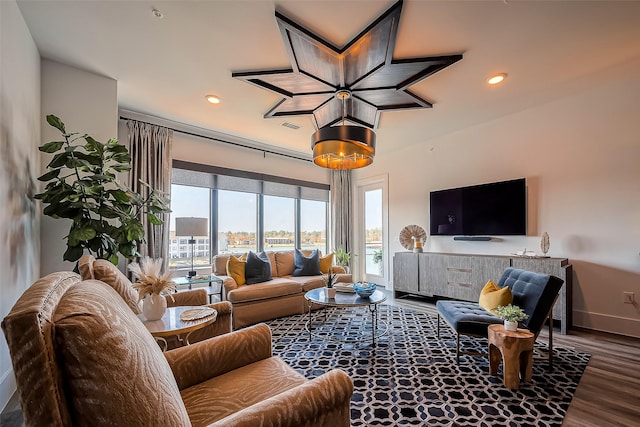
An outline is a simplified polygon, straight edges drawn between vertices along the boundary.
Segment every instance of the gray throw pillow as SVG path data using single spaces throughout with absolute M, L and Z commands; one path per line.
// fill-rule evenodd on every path
M 295 249 L 294 256 L 294 269 L 293 276 L 308 276 L 321 275 L 320 266 L 320 254 L 318 250 L 314 250 L 309 257 L 305 257 L 303 253 L 299 249 Z
M 247 257 L 245 268 L 245 276 L 246 284 L 254 284 L 264 282 L 272 279 L 271 266 L 268 256 L 264 251 L 258 254 L 250 251 Z

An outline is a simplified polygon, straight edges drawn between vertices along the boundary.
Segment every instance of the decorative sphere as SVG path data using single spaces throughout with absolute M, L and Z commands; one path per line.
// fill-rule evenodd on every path
M 354 290 L 358 296 L 359 296 L 363 298 L 367 298 L 371 296 L 374 292 L 376 289 L 376 285 L 375 283 L 367 282 L 358 282 L 354 284 Z

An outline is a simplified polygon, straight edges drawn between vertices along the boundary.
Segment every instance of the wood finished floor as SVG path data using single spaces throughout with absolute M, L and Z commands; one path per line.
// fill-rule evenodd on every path
M 625 427 L 640 426 L 640 339 L 575 328 L 570 330 L 567 335 L 561 335 L 556 327 L 554 331 L 554 345 L 592 354 L 590 360 L 578 386 L 563 422 L 563 426 L 578 427 Z M 393 299 L 388 291 L 387 303 L 398 306 L 437 315 L 437 311 L 434 304 L 423 300 L 407 299 Z M 548 330 L 543 330 L 538 338 L 544 342 L 548 341 Z

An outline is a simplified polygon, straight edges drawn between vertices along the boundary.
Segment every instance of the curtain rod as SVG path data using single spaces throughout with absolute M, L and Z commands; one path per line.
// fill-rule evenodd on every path
M 251 146 L 231 141 L 209 136 L 203 135 L 196 133 L 161 125 L 123 116 L 121 115 L 118 119 L 125 120 L 133 120 L 147 124 L 165 127 L 175 132 L 181 133 L 186 135 L 193 136 L 210 140 L 217 142 L 228 144 L 240 147 L 254 150 L 259 151 L 265 154 L 267 153 L 281 156 L 291 158 L 297 160 L 308 162 L 312 162 L 312 160 L 288 154 L 278 152 L 270 150 Z

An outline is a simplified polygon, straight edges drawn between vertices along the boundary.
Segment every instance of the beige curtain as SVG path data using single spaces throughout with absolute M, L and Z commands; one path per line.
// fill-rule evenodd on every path
M 173 131 L 167 128 L 133 120 L 128 120 L 127 124 L 132 168 L 129 175 L 129 188 L 144 197 L 148 197 L 148 188 L 140 184 L 140 180 L 148 184 L 153 188 L 169 195 L 171 187 L 171 147 Z M 154 226 L 144 217 L 143 223 L 147 243 L 138 249 L 142 256 L 149 256 L 153 258 L 163 258 L 165 269 L 167 264 L 169 245 L 169 222 L 170 218 L 169 214 L 162 214 L 163 225 Z
M 351 170 L 331 170 L 331 232 L 332 250 L 342 247 L 346 251 L 351 252 L 352 248 L 351 227 L 352 196 L 351 183 Z

